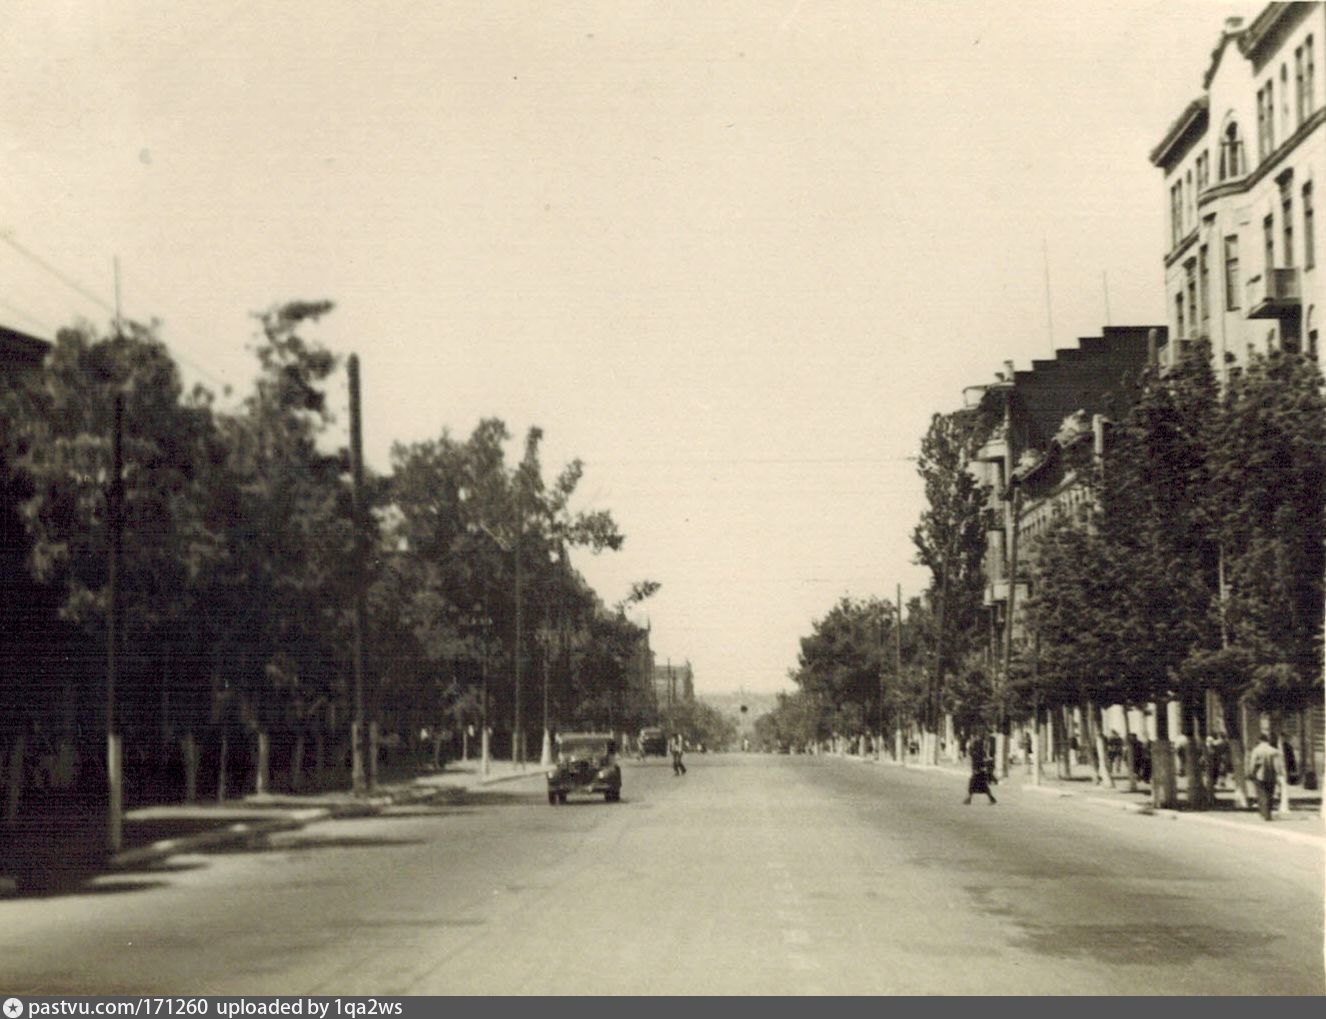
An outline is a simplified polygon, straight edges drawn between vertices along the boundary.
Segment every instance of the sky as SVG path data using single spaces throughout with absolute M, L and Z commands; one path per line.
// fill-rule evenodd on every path
M 543 428 L 546 477 L 575 457 L 586 463 L 573 508 L 611 511 L 626 539 L 621 551 L 578 555 L 575 564 L 609 605 L 644 578 L 662 586 L 633 616 L 649 626 L 658 662 L 692 663 L 697 692 L 790 690 L 800 641 L 840 598 L 915 597 L 928 581 L 909 538 L 924 504 L 914 460 L 932 415 L 960 407 L 964 386 L 990 381 L 1008 359 L 1020 370 L 1106 325 L 1163 324 L 1164 190 L 1147 156 L 1200 86 L 1226 16 L 1254 17 L 1262 6 L 1189 0 L 1036 3 L 756 0 L 453 2 L 7 0 L 0 40 L 0 323 L 45 337 L 82 318 L 106 327 L 119 289 L 125 315 L 157 321 L 187 380 L 242 397 L 256 374 L 253 313 L 290 299 L 332 299 L 337 307 L 311 334 L 334 351 L 361 357 L 366 461 L 387 473 L 393 444 L 469 434 L 483 417 L 501 417 L 513 434 L 512 463 L 529 426 Z M 344 375 L 332 401 L 347 428 Z

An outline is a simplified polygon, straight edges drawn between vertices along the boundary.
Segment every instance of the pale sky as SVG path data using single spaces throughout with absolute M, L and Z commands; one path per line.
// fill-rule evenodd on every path
M 367 460 L 386 472 L 391 443 L 469 433 L 483 416 L 502 417 L 513 433 L 512 461 L 528 426 L 544 428 L 547 477 L 575 456 L 587 463 L 577 508 L 611 510 L 627 539 L 622 551 L 576 561 L 608 604 L 646 577 L 663 585 L 636 618 L 650 620 L 658 661 L 693 662 L 698 691 L 787 689 L 801 639 L 841 596 L 914 596 L 926 583 L 909 538 L 923 505 L 913 458 L 933 412 L 956 409 L 964 386 L 989 380 L 1008 358 L 1020 369 L 1106 324 L 1113 324 L 1163 324 L 1164 186 L 1146 155 L 1195 96 L 1226 15 L 1255 16 L 1261 5 L 1206 2 L 633 2 L 467 2 L 7 0 L 0 35 L 0 237 L 0 322 L 47 337 L 79 317 L 108 322 L 119 256 L 125 314 L 156 319 L 189 380 L 246 393 L 255 373 L 250 312 L 291 299 L 333 299 L 338 308 L 315 333 L 333 351 L 361 355 Z

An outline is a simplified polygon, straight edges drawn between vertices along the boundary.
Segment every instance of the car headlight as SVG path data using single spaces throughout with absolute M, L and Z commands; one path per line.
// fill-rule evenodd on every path
M 559 772 L 557 769 L 553 769 L 546 772 L 548 780 L 555 780 L 559 776 Z

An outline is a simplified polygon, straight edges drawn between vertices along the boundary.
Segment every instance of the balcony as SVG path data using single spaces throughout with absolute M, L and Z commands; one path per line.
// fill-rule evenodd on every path
M 1301 296 L 1300 273 L 1297 268 L 1277 268 L 1246 280 L 1246 295 L 1247 319 L 1280 319 L 1296 317 L 1301 313 Z
M 988 607 L 997 603 L 1007 603 L 1009 588 L 1007 576 L 987 579 L 983 597 L 983 606 Z M 1019 566 L 1019 580 L 1016 585 L 1015 596 L 1015 602 L 1024 605 L 1030 594 L 1029 584 L 1021 579 L 1022 567 Z

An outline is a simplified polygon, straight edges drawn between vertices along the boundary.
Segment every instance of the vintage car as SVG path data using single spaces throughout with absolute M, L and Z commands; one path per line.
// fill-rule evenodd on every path
M 553 766 L 547 773 L 548 803 L 552 805 L 566 802 L 569 793 L 603 794 L 606 803 L 620 800 L 621 771 L 616 759 L 616 741 L 610 734 L 594 733 L 567 733 L 558 737 L 556 757 Z
M 657 756 L 666 757 L 668 753 L 668 742 L 664 729 L 655 727 L 642 728 L 639 737 L 639 754 L 642 759 L 649 756 Z

